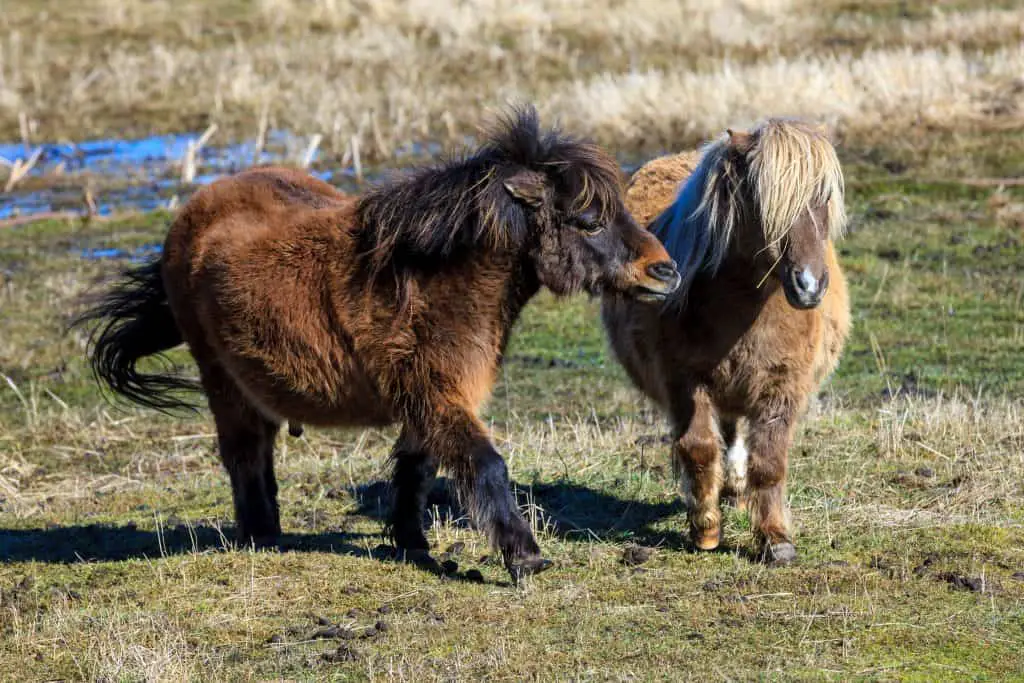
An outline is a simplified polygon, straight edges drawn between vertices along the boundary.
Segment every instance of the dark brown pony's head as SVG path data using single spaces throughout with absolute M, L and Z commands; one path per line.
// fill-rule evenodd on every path
M 722 138 L 708 145 L 697 168 L 687 181 L 674 204 L 657 219 L 653 227 L 679 265 L 687 285 L 698 271 L 715 272 L 731 252 L 751 261 L 760 285 L 769 278 L 778 279 L 791 306 L 800 309 L 814 308 L 821 302 L 828 287 L 827 251 L 829 240 L 841 235 L 846 223 L 843 174 L 834 149 L 823 131 L 807 123 L 771 118 L 749 131 L 729 131 Z
M 541 284 L 558 294 L 613 291 L 628 293 L 643 299 L 662 299 L 678 287 L 679 275 L 661 243 L 635 223 L 623 204 L 621 171 L 613 158 L 594 144 L 551 130 L 542 130 L 532 106 L 516 110 L 490 133 L 483 145 L 470 156 L 416 172 L 412 176 L 375 189 L 360 199 L 360 217 L 376 267 L 389 263 L 414 268 L 468 254 L 475 249 L 497 250 L 529 259 Z

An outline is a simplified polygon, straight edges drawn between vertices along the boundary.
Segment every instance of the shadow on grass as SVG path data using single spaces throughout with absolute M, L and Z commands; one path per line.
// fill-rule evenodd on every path
M 54 527 L 43 529 L 0 529 L 0 562 L 22 562 L 69 563 L 103 561 L 117 561 L 217 551 L 235 548 L 233 529 L 219 529 L 208 525 L 188 526 L 183 524 L 158 531 L 140 529 L 131 523 L 124 525 L 104 525 L 100 524 Z M 283 534 L 279 544 L 282 551 L 332 552 L 366 557 L 370 555 L 365 546 L 353 543 L 370 534 L 332 533 L 315 533 L 311 534 Z
M 570 481 L 528 485 L 512 482 L 521 506 L 531 502 L 543 510 L 544 520 L 553 534 L 566 541 L 593 541 L 630 542 L 673 549 L 692 549 L 687 532 L 683 502 L 677 497 L 670 502 L 653 503 L 631 498 L 623 498 Z M 469 521 L 456 500 L 454 485 L 449 479 L 439 476 L 428 497 L 428 513 L 437 516 L 443 522 L 468 525 Z M 357 514 L 384 522 L 390 502 L 387 482 L 379 481 L 357 487 L 354 493 L 360 504 Z M 653 529 L 658 521 L 679 515 L 678 529 Z
M 593 540 L 635 543 L 672 549 L 689 549 L 691 545 L 686 534 L 682 501 L 654 503 L 626 498 L 568 481 L 531 485 L 514 484 L 521 504 L 531 502 L 543 509 L 543 519 L 553 534 L 567 541 L 585 542 Z M 158 531 L 141 529 L 130 523 L 122 525 L 93 525 L 60 526 L 42 529 L 0 529 L 0 563 L 27 562 L 31 561 L 58 564 L 152 558 L 195 553 L 215 552 L 235 548 L 233 527 L 223 529 L 208 525 L 192 526 L 181 524 Z M 393 547 L 373 542 L 382 540 L 382 535 L 366 533 L 323 532 L 319 533 L 286 533 L 281 536 L 280 550 L 284 552 L 321 552 L 342 554 L 395 562 L 396 552 Z M 387 482 L 377 481 L 357 487 L 354 492 L 360 505 L 354 514 L 385 522 L 390 504 L 390 492 Z M 457 503 L 450 480 L 439 477 L 428 498 L 428 509 L 449 523 L 468 525 L 468 519 Z M 653 529 L 658 521 L 679 516 L 679 529 Z M 431 562 L 411 562 L 428 573 L 439 573 L 439 566 Z M 454 580 L 463 576 L 449 575 Z

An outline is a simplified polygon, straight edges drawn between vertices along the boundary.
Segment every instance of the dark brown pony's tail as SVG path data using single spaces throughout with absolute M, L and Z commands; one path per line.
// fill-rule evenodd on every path
M 195 409 L 192 405 L 175 396 L 179 392 L 199 389 L 195 382 L 168 374 L 147 374 L 139 372 L 137 365 L 140 359 L 149 356 L 163 357 L 159 354 L 182 343 L 183 339 L 168 304 L 161 273 L 161 264 L 159 258 L 142 266 L 125 271 L 122 280 L 103 296 L 97 305 L 83 313 L 71 323 L 72 327 L 95 324 L 90 337 L 90 364 L 97 381 L 133 402 L 164 412 Z

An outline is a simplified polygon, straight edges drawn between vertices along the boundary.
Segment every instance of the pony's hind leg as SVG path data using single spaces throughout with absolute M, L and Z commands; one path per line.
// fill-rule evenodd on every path
M 430 488 L 435 479 L 437 470 L 437 460 L 428 454 L 421 444 L 409 436 L 409 430 L 404 429 L 391 453 L 393 501 L 390 519 L 390 533 L 397 547 L 407 551 L 428 551 L 429 544 L 423 530 L 423 517 Z
M 501 552 L 506 567 L 515 582 L 524 576 L 545 570 L 552 564 L 540 556 L 540 549 L 529 526 L 521 514 L 511 491 L 506 463 L 490 442 L 483 426 L 474 414 L 458 406 L 446 406 L 434 409 L 431 414 L 422 418 L 416 431 L 423 435 L 424 445 L 427 451 L 436 455 L 439 461 L 451 474 L 456 483 L 461 500 L 478 528 L 486 534 L 492 546 Z
M 721 517 L 719 498 L 723 480 L 720 442 L 715 422 L 714 409 L 706 390 L 698 389 L 673 396 L 673 417 L 680 434 L 673 445 L 673 466 L 680 480 L 680 486 L 687 505 L 692 540 L 696 547 L 702 550 L 716 549 L 720 541 Z
M 220 457 L 230 477 L 239 543 L 264 547 L 276 544 L 281 532 L 277 495 L 278 490 L 273 465 L 273 447 L 280 425 L 268 419 L 249 403 L 238 388 L 221 368 L 201 368 L 202 380 L 216 424 Z
M 785 488 L 788 453 L 792 441 L 796 418 L 796 410 L 775 403 L 773 408 L 768 408 L 762 413 L 751 418 L 748 424 L 749 450 L 749 462 L 747 474 L 747 494 L 752 526 L 761 545 L 762 560 L 774 564 L 786 564 L 795 559 L 796 553 L 790 530 L 789 516 L 785 499 Z

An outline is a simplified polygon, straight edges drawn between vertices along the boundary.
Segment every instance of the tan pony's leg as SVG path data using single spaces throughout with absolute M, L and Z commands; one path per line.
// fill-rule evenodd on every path
M 792 442 L 796 421 L 797 409 L 787 404 L 764 402 L 765 410 L 751 417 L 748 424 L 749 446 L 749 462 L 747 474 L 748 490 L 748 500 L 752 525 L 761 544 L 763 560 L 774 564 L 785 564 L 795 559 L 796 553 L 792 540 L 785 498 L 785 486 L 788 461 L 788 452 Z
M 723 482 L 720 442 L 715 423 L 714 409 L 709 397 L 704 389 L 700 388 L 674 396 L 673 415 L 679 435 L 673 447 L 673 462 L 688 508 L 692 540 L 698 549 L 711 550 L 717 547 L 720 541 L 721 515 L 719 497 Z
M 746 476 L 748 460 L 748 455 L 743 430 L 736 418 L 719 416 L 719 423 L 723 441 L 725 446 L 725 470 L 722 497 L 732 503 L 738 509 L 743 511 L 746 507 Z

